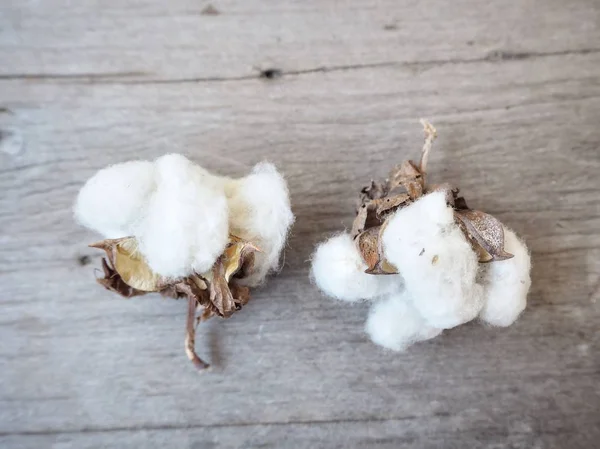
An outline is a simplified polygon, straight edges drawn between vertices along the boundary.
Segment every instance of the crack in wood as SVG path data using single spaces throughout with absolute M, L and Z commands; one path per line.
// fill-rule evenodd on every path
M 59 73 L 43 74 L 29 74 L 25 73 L 9 74 L 0 74 L 0 80 L 14 80 L 37 81 L 48 81 L 71 80 L 107 81 L 125 78 L 143 77 L 150 75 L 146 72 L 138 71 L 131 71 L 129 72 L 99 73 L 67 73 L 63 74 Z
M 401 62 L 393 61 L 359 64 L 352 64 L 336 66 L 321 66 L 313 68 L 285 71 L 277 68 L 277 76 L 265 76 L 264 71 L 260 71 L 254 74 L 226 77 L 217 76 L 174 79 L 154 79 L 144 78 L 150 75 L 145 72 L 131 72 L 68 74 L 0 74 L 0 80 L 61 81 L 74 81 L 89 84 L 133 84 L 137 85 L 150 84 L 172 84 L 195 83 L 228 82 L 262 79 L 270 79 L 288 76 L 298 76 L 316 73 L 328 73 L 390 67 L 430 67 L 447 65 L 485 63 L 487 62 L 496 63 L 527 60 L 541 58 L 574 55 L 586 55 L 600 53 L 600 48 L 587 48 L 576 50 L 566 50 L 550 52 L 516 52 L 505 50 L 495 50 L 482 57 L 470 59 L 451 58 L 446 59 L 415 61 L 405 61 Z M 139 77 L 142 79 L 128 79 Z
M 416 416 L 411 415 L 403 417 L 381 418 L 376 417 L 368 418 L 321 420 L 302 420 L 290 421 L 258 422 L 223 423 L 207 424 L 171 424 L 139 426 L 90 427 L 86 427 L 79 429 L 57 429 L 10 431 L 0 431 L 0 437 L 15 436 L 37 436 L 56 435 L 100 433 L 150 431 L 171 430 L 198 429 L 211 429 L 245 427 L 280 426 L 291 426 L 295 425 L 302 426 L 342 424 L 351 423 L 367 423 L 403 421 L 413 420 L 421 418 L 440 418 L 440 415 L 432 414 L 434 415 Z

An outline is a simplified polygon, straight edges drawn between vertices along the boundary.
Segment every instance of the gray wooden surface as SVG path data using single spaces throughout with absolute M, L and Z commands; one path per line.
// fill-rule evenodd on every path
M 1 448 L 391 448 L 597 448 L 600 442 L 600 6 L 597 0 L 443 1 L 368 0 L 336 1 L 214 1 L 212 13 L 200 0 L 3 0 L 0 4 L 0 442 Z M 214 364 L 214 371 L 199 376 L 183 354 L 186 304 L 151 296 L 128 301 L 111 295 L 93 283 L 100 253 L 85 246 L 98 237 L 73 224 L 70 208 L 79 186 L 95 171 L 108 164 L 136 158 L 153 158 L 166 152 L 183 152 L 209 169 L 232 175 L 243 174 L 253 163 L 269 158 L 287 175 L 297 218 L 281 274 L 255 293 L 251 303 L 228 321 L 212 321 L 200 329 L 198 350 Z M 533 285 L 527 310 L 514 327 L 494 330 L 473 322 L 399 355 L 372 346 L 362 331 L 367 305 L 350 306 L 324 299 L 308 281 L 309 257 L 316 243 L 351 223 L 355 193 L 370 177 L 385 176 L 390 165 L 417 154 L 421 145 L 420 116 L 434 122 L 440 135 L 430 162 L 432 179 L 458 184 L 472 206 L 491 212 L 526 238 L 533 252 Z

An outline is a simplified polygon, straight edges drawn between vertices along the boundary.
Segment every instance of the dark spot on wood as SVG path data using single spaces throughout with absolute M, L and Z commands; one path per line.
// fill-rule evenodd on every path
M 86 255 L 83 255 L 78 257 L 78 261 L 79 265 L 84 266 L 85 266 L 91 263 L 91 259 L 90 256 Z
M 214 16 L 216 16 L 220 14 L 220 11 L 216 9 L 213 5 L 209 4 L 200 12 L 201 15 Z
M 9 109 L 5 107 L 0 107 L 0 114 L 12 114 L 12 111 Z
M 2 129 L 0 132 L 0 152 L 6 153 L 10 155 L 15 155 L 19 153 L 23 150 L 24 146 L 23 138 L 19 131 L 15 130 L 7 129 Z
M 384 30 L 389 31 L 396 30 L 398 28 L 396 24 L 386 24 L 383 28 Z
M 425 250 L 425 248 L 423 248 L 419 255 L 420 256 L 422 256 L 424 254 Z
M 475 43 L 475 41 L 474 40 L 470 40 L 465 43 L 469 46 L 473 46 Z
M 515 52 L 499 50 L 494 50 L 486 55 L 485 60 L 494 62 L 499 61 L 524 60 L 529 58 L 533 55 L 528 52 Z
M 577 336 L 581 339 L 586 339 L 586 335 L 585 332 L 581 331 L 577 331 Z
M 561 222 L 558 222 L 557 221 L 556 226 L 562 229 L 565 227 Z
M 283 76 L 283 72 L 279 69 L 273 68 L 269 68 L 271 69 L 266 69 L 261 71 L 260 76 L 262 78 L 271 80 L 272 79 L 281 78 L 279 77 Z

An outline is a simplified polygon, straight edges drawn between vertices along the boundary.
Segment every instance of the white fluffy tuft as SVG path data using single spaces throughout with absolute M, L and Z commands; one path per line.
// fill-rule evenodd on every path
M 181 155 L 170 154 L 157 159 L 155 163 L 157 188 L 150 200 L 142 220 L 136 228 L 134 235 L 138 238 L 141 252 L 145 256 L 150 267 L 159 274 L 170 277 L 188 276 L 193 271 L 202 273 L 209 270 L 226 246 L 228 239 L 228 212 L 226 199 L 223 192 L 211 187 L 207 179 L 211 175 L 200 172 L 194 164 Z
M 271 163 L 259 163 L 249 176 L 238 180 L 214 175 L 179 154 L 168 154 L 153 162 L 137 161 L 112 166 L 101 170 L 86 183 L 79 194 L 74 209 L 77 220 L 85 226 L 101 233 L 106 238 L 115 238 L 133 235 L 138 239 L 140 250 L 153 270 L 161 275 L 175 278 L 189 275 L 193 271 L 204 273 L 211 268 L 226 246 L 230 232 L 257 245 L 263 251 L 256 254 L 254 270 L 246 281 L 246 285 L 256 285 L 264 279 L 269 270 L 276 268 L 290 227 L 295 219 L 291 211 L 287 184 Z
M 413 343 L 434 338 L 441 333 L 442 329 L 433 327 L 427 323 L 414 306 L 410 297 L 405 293 L 393 294 L 373 304 L 365 326 L 365 330 L 373 342 L 385 348 L 397 351 L 404 350 Z
M 337 299 L 351 302 L 363 299 L 370 299 L 399 290 L 402 286 L 401 277 L 396 275 L 371 275 L 364 272 L 367 267 L 350 235 L 344 233 L 333 237 L 318 246 L 313 256 L 311 275 L 318 287 L 326 294 Z
M 106 238 L 118 238 L 130 235 L 132 226 L 139 218 L 143 208 L 149 197 L 155 188 L 155 175 L 153 163 L 146 161 L 132 161 L 124 163 L 113 165 L 99 171 L 87 181 L 80 191 L 76 200 L 74 208 L 74 214 L 77 221 L 81 224 L 101 234 Z
M 454 223 L 453 210 L 447 205 L 444 192 L 434 192 L 423 197 L 411 205 L 398 211 L 389 221 L 383 235 L 384 252 L 388 260 L 396 266 L 404 279 L 406 289 L 414 299 L 415 307 L 428 323 L 435 327 L 446 329 L 451 328 L 471 320 L 476 317 L 483 305 L 483 287 L 476 282 L 478 267 L 478 258 L 458 226 Z
M 485 303 L 480 315 L 483 321 L 496 326 L 509 326 L 515 321 L 526 306 L 527 294 L 531 285 L 530 270 L 531 265 L 530 256 L 526 246 L 516 235 L 513 231 L 505 227 L 504 232 L 505 240 L 504 249 L 508 252 L 514 254 L 513 258 L 502 261 L 497 261 L 490 263 L 485 266 L 483 274 L 485 285 Z
M 231 233 L 254 243 L 260 248 L 261 252 L 255 254 L 255 261 L 253 273 L 243 282 L 247 285 L 253 286 L 262 282 L 269 271 L 278 268 L 280 255 L 285 243 L 289 229 L 295 220 L 291 209 L 287 185 L 284 178 L 277 170 L 273 164 L 264 162 L 256 165 L 251 173 L 244 178 L 237 180 L 230 180 L 225 187 L 227 193 L 230 212 L 230 229 Z

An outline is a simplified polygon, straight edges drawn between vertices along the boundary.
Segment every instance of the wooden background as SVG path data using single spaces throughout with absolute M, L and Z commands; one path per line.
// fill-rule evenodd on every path
M 597 0 L 442 1 L 412 0 L 213 1 L 212 5 L 199 0 L 1 0 L 0 17 L 0 448 L 43 448 L 420 448 L 596 448 L 600 443 L 600 5 Z M 183 152 L 209 169 L 238 176 L 262 159 L 273 161 L 288 177 L 296 220 L 281 274 L 255 293 L 251 303 L 228 321 L 211 321 L 200 330 L 198 351 L 215 365 L 213 371 L 199 376 L 183 354 L 186 304 L 152 296 L 126 301 L 95 286 L 94 276 L 101 254 L 85 246 L 99 237 L 73 224 L 70 207 L 81 184 L 99 168 L 125 160 L 156 157 L 166 152 Z M 472 206 L 494 214 L 526 238 L 533 252 L 533 284 L 526 312 L 512 328 L 492 329 L 473 322 L 400 354 L 386 352 L 369 342 L 362 329 L 368 305 L 350 306 L 325 299 L 308 281 L 309 259 L 315 244 L 351 223 L 356 192 L 369 178 L 385 176 L 390 165 L 418 154 L 423 138 L 418 118 L 431 119 L 440 133 L 430 163 L 432 179 L 458 184 Z

